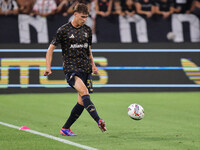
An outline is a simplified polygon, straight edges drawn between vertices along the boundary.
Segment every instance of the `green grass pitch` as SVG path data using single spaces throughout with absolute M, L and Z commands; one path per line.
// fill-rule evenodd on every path
M 69 137 L 61 136 L 59 132 L 60 129 L 65 122 L 77 100 L 77 93 L 53 94 L 18 94 L 0 95 L 0 121 L 18 126 L 27 126 L 31 129 L 75 142 L 102 150 L 200 150 L 200 92 L 162 92 L 146 93 L 140 92 L 142 93 L 95 93 L 91 95 L 92 100 L 95 105 L 99 115 L 106 121 L 108 130 L 106 133 L 101 133 L 96 123 L 85 110 L 81 116 L 72 127 L 73 132 L 79 135 L 76 137 Z M 66 144 L 37 135 L 0 125 L 0 149 L 5 150 L 78 150 L 80 148 Z M 127 107 L 133 103 L 139 103 L 144 107 L 145 113 L 145 117 L 139 121 L 132 120 L 127 114 Z

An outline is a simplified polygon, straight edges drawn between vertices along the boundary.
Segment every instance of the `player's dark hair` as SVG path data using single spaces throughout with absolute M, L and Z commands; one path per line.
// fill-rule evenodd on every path
M 78 3 L 74 8 L 74 12 L 82 13 L 85 14 L 89 14 L 88 8 L 87 5 L 86 5 L 82 3 Z

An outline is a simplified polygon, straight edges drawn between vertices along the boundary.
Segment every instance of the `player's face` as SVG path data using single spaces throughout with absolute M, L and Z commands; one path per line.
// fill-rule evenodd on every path
M 85 24 L 88 16 L 88 14 L 78 13 L 75 14 L 76 20 L 78 25 L 81 26 Z

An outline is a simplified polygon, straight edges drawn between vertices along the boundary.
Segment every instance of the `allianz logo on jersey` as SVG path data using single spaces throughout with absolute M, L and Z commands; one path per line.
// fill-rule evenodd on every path
M 76 44 L 78 43 L 74 44 L 71 44 L 70 48 L 88 48 L 88 43 L 80 44 Z

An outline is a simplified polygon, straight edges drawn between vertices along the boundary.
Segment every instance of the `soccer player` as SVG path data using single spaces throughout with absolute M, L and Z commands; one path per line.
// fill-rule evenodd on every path
M 46 69 L 44 72 L 45 77 L 52 74 L 51 68 L 51 64 L 53 52 L 57 45 L 61 43 L 63 62 L 63 68 L 65 75 L 65 77 L 69 85 L 73 88 L 78 92 L 78 101 L 72 110 L 70 115 L 68 119 L 60 131 L 61 134 L 67 136 L 78 136 L 74 134 L 70 128 L 72 125 L 79 117 L 85 108 L 91 116 L 97 123 L 99 127 L 103 132 L 107 130 L 105 126 L 105 121 L 99 117 L 94 105 L 90 99 L 89 93 L 93 92 L 92 87 L 91 73 L 97 74 L 98 70 L 93 60 L 93 56 L 91 51 L 92 37 L 92 31 L 85 23 L 89 13 L 88 8 L 84 3 L 80 3 L 75 6 L 74 11 L 74 19 L 70 22 L 60 27 L 57 31 L 56 35 L 52 41 L 50 45 L 46 54 Z

